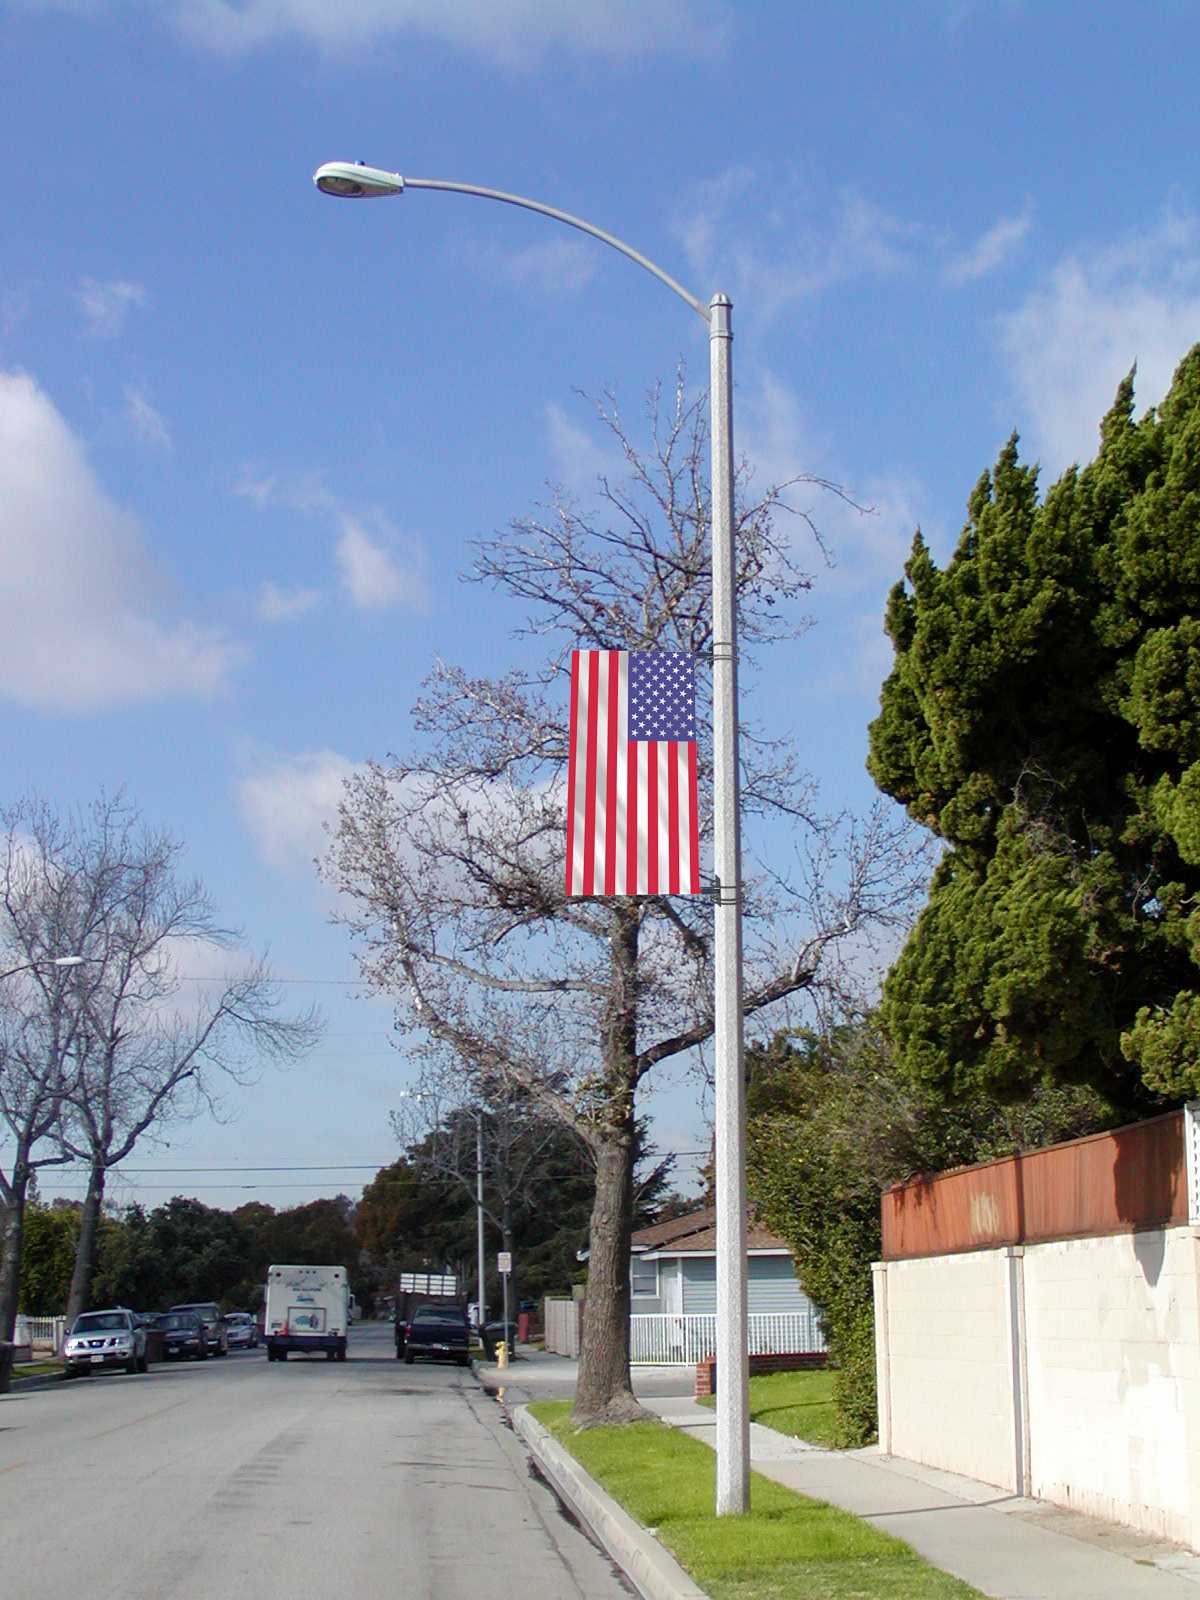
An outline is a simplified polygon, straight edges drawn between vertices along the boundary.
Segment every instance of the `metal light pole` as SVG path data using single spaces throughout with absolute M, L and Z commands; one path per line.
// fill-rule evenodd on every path
M 484 1178 L 482 1132 L 482 1107 L 476 1108 L 476 1189 L 477 1237 L 478 1307 L 479 1329 L 481 1337 L 486 1326 L 485 1255 L 484 1222 Z
M 574 215 L 516 194 L 463 183 L 411 178 L 358 163 L 331 162 L 319 167 L 312 180 L 323 193 L 346 198 L 368 198 L 402 194 L 406 188 L 440 190 L 494 200 L 545 215 L 601 240 L 657 277 L 705 320 L 710 339 L 714 746 L 714 867 L 717 880 L 714 925 L 714 1010 L 717 1266 L 717 1514 L 743 1513 L 750 1508 L 745 1146 L 736 613 L 734 575 L 731 300 L 719 292 L 707 306 L 654 263 L 615 236 Z M 481 1310 L 483 1274 L 481 1239 L 480 1272 Z

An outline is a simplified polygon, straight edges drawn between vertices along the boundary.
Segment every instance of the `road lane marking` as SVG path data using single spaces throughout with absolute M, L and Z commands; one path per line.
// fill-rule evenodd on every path
M 159 1416 L 190 1402 L 184 1399 L 172 1403 L 95 1434 L 86 1436 L 86 1442 L 92 1442 Z

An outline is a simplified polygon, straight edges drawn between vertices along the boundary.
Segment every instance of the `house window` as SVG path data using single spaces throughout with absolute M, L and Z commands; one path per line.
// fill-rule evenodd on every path
M 656 1297 L 658 1292 L 658 1281 L 657 1262 L 644 1260 L 634 1255 L 631 1262 L 631 1292 L 634 1297 Z

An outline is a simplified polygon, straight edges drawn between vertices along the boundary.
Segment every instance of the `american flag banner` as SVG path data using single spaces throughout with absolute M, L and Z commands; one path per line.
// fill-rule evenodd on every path
M 567 813 L 566 891 L 568 895 L 700 894 L 696 764 L 695 657 L 678 651 L 573 651 Z

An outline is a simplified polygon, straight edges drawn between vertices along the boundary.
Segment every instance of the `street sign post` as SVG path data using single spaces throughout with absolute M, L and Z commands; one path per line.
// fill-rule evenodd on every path
M 507 1251 L 500 1251 L 497 1257 L 498 1270 L 502 1278 L 503 1294 L 503 1312 L 504 1338 L 508 1343 L 509 1305 L 509 1279 L 512 1269 L 512 1253 Z

